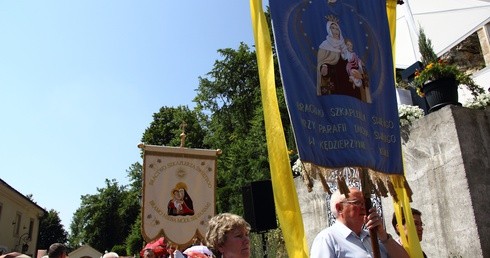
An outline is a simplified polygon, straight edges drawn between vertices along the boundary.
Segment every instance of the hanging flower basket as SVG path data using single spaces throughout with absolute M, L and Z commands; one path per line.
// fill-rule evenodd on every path
M 429 113 L 438 110 L 443 107 L 447 105 L 457 105 L 461 106 L 461 103 L 458 102 L 458 84 L 455 78 L 441 78 L 429 82 L 425 84 L 422 89 L 424 95 L 429 107 Z

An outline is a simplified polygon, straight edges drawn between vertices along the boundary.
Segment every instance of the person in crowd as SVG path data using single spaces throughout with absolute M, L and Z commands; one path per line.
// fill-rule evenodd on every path
M 177 245 L 173 244 L 172 242 L 168 242 L 166 246 L 166 252 L 168 253 L 166 257 L 171 258 L 175 258 L 175 252 L 178 250 Z
M 60 243 L 54 243 L 49 247 L 48 252 L 48 257 L 51 258 L 64 258 L 68 257 L 67 253 L 67 249 L 65 245 Z
M 228 258 L 232 257 L 249 258 L 251 254 L 250 249 L 250 242 L 249 233 L 251 228 L 244 218 L 238 215 L 229 213 L 223 213 L 217 215 L 210 219 L 206 236 L 206 243 L 216 257 Z
M 331 195 L 330 205 L 332 213 L 336 217 L 336 222 L 331 226 L 321 231 L 315 238 L 312 244 L 310 252 L 310 258 L 341 257 L 372 257 L 373 253 L 369 231 L 362 228 L 372 229 L 376 229 L 381 257 L 402 258 L 409 257 L 408 253 L 387 233 L 383 226 L 382 220 L 377 213 L 375 208 L 371 208 L 368 215 L 366 211 L 364 198 L 362 192 L 355 188 L 349 188 L 350 193 L 346 196 L 337 190 Z
M 198 245 L 194 245 L 184 250 L 183 254 L 187 255 L 188 258 L 204 258 L 213 257 L 213 253 L 211 252 L 207 246 L 200 244 Z
M 115 252 L 107 252 L 106 250 L 106 252 L 103 256 L 102 258 L 119 258 L 119 255 Z
M 150 248 L 146 248 L 143 253 L 143 258 L 155 258 L 155 254 L 153 250 Z
M 411 208 L 413 218 L 415 227 L 416 227 L 417 234 L 419 241 L 422 241 L 423 235 L 423 228 L 424 224 L 422 221 L 422 212 L 414 208 Z M 400 236 L 399 227 L 400 225 L 403 226 L 404 231 L 406 236 L 407 234 L 408 236 L 408 229 L 406 226 L 406 222 L 403 212 L 402 215 L 402 222 L 399 226 L 395 213 L 393 213 L 392 224 L 398 236 Z M 401 246 L 401 239 L 399 238 L 398 237 L 397 241 Z M 424 252 L 423 253 L 424 258 L 428 258 Z

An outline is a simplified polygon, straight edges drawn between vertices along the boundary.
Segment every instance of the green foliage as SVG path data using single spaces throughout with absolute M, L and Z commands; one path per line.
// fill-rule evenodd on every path
M 427 37 L 423 29 L 421 28 L 419 32 L 419 36 L 418 43 L 419 49 L 421 56 L 421 61 L 424 67 L 431 63 L 433 63 L 437 62 L 437 56 L 433 49 L 432 43 L 430 39 L 428 38 Z
M 126 252 L 128 255 L 132 255 L 135 257 L 139 257 L 139 253 L 143 245 L 144 241 L 144 240 L 141 234 L 141 213 L 140 213 L 137 218 L 134 222 L 132 226 L 130 234 L 127 237 L 125 241 L 126 248 Z
M 126 170 L 126 171 L 128 175 L 127 176 L 129 179 L 130 184 L 129 185 L 129 191 L 134 192 L 139 194 L 141 192 L 142 188 L 142 176 L 143 170 L 142 165 L 138 162 L 136 162 L 129 167 L 129 170 Z
M 115 251 L 119 254 L 134 254 L 138 253 L 143 243 L 139 228 L 141 224 L 140 213 L 141 208 L 139 202 L 142 185 L 142 167 L 140 163 L 136 162 L 126 171 L 130 181 L 129 186 L 119 186 L 115 179 L 111 180 L 106 179 L 104 188 L 97 189 L 97 193 L 93 195 L 85 195 L 81 197 L 82 200 L 81 205 L 74 214 L 71 226 L 70 243 L 70 247 L 74 249 L 84 244 L 88 244 L 101 252 L 114 250 L 115 246 L 121 245 L 122 251 Z M 135 236 L 135 228 L 137 228 L 137 236 Z
M 215 62 L 214 67 L 205 78 L 200 77 L 200 82 L 195 99 L 197 111 L 205 115 L 201 116 L 209 132 L 203 141 L 212 148 L 223 149 L 223 153 L 218 161 L 218 171 L 217 190 L 218 194 L 217 207 L 219 212 L 227 211 L 242 214 L 243 210 L 241 192 L 241 187 L 251 182 L 270 178 L 267 148 L 265 134 L 265 129 L 257 64 L 255 52 L 251 51 L 248 46 L 242 43 L 237 50 L 229 49 L 217 50 L 224 58 Z M 286 128 L 286 135 L 294 142 L 281 86 L 278 71 L 277 74 L 278 96 L 283 122 Z
M 237 50 L 229 49 L 222 49 L 217 51 L 223 56 L 222 60 L 215 61 L 214 68 L 208 73 L 206 78 L 199 77 L 200 83 L 194 100 L 197 104 L 196 108 L 199 112 L 212 115 L 206 116 L 205 122 L 210 133 L 205 137 L 205 141 L 211 148 L 222 149 L 223 153 L 218 160 L 218 177 L 217 184 L 218 198 L 217 203 L 218 211 L 226 211 L 241 214 L 243 210 L 241 202 L 241 187 L 252 181 L 270 177 L 267 166 L 261 165 L 259 157 L 266 157 L 266 150 L 264 145 L 265 139 L 264 131 L 253 129 L 254 125 L 263 127 L 263 118 L 257 114 L 261 113 L 260 93 L 255 53 L 251 52 L 248 46 L 242 43 Z
M 113 249 L 112 247 L 111 251 L 116 253 L 120 256 L 127 256 L 126 251 L 126 247 L 124 245 L 120 244 L 113 246 Z
M 124 242 L 125 236 L 129 233 L 131 224 L 136 218 L 129 222 L 127 217 L 121 216 L 128 211 L 124 209 L 123 200 L 128 197 L 128 194 L 123 186 L 119 186 L 115 179 L 111 181 L 106 178 L 106 187 L 97 189 L 98 193 L 93 195 L 86 194 L 81 197 L 81 206 L 75 211 L 73 222 L 71 226 L 72 232 L 70 242 L 75 245 L 82 244 L 88 244 L 100 251 L 111 250 L 117 244 Z
M 285 243 L 282 236 L 282 232 L 279 227 L 278 229 L 270 230 L 262 235 L 262 233 L 251 233 L 250 235 L 251 257 L 274 257 L 278 258 L 283 257 L 288 257 L 287 251 L 285 247 Z M 263 254 L 265 250 L 265 255 Z
M 53 209 L 51 209 L 40 218 L 39 231 L 39 236 L 37 245 L 39 249 L 48 249 L 52 243 L 66 243 L 68 234 L 64 227 L 61 223 L 61 219 L 59 217 L 59 213 Z
M 159 112 L 153 114 L 153 120 L 150 125 L 145 131 L 141 141 L 146 144 L 153 145 L 180 146 L 181 140 L 180 136 L 182 132 L 182 123 L 186 123 L 185 132 L 186 134 L 185 147 L 199 148 L 203 148 L 207 147 L 203 143 L 203 137 L 206 133 L 204 128 L 198 121 L 198 114 L 194 111 L 190 110 L 187 106 L 169 107 L 165 107 L 160 108 Z
M 126 232 L 126 237 L 124 241 L 124 246 L 126 254 L 130 256 L 133 255 L 138 254 L 144 242 L 141 233 L 141 207 L 140 203 L 142 187 L 142 179 L 143 169 L 140 163 L 136 162 L 130 166 L 129 170 L 126 170 L 129 180 L 129 187 L 127 190 L 127 197 L 122 201 L 121 214 L 122 219 L 128 227 Z

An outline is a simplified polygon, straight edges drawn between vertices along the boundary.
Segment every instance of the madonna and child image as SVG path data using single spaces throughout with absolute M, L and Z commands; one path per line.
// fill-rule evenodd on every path
M 193 202 L 187 191 L 187 186 L 184 182 L 180 182 L 172 189 L 171 193 L 171 198 L 168 203 L 168 215 L 173 216 L 179 216 L 194 215 Z

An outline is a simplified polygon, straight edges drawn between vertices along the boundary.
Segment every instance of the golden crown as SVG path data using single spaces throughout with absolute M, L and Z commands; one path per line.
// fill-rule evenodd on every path
M 325 16 L 325 19 L 328 21 L 333 22 L 338 24 L 339 23 L 339 19 L 333 15 L 327 15 L 329 16 Z

